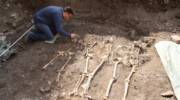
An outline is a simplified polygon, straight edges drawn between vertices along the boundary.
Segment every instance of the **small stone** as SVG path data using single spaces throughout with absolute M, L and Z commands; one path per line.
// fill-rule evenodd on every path
M 171 37 L 172 41 L 173 41 L 179 44 L 180 42 L 180 36 L 176 35 L 172 35 Z
M 19 3 L 16 5 L 20 8 L 22 8 L 22 5 Z
M 73 52 L 69 52 L 67 53 L 71 56 L 75 54 Z
M 9 2 L 8 4 L 7 2 L 6 7 L 9 8 L 10 6 Z
M 33 84 L 33 82 L 25 82 L 24 84 L 29 87 L 31 87 Z
M 17 13 L 14 13 L 10 15 L 12 18 L 17 19 L 18 15 Z
M 97 87 L 98 85 L 99 84 L 95 83 L 94 82 L 93 87 Z
M 104 44 L 112 43 L 113 42 L 113 38 L 111 36 L 110 38 L 104 41 Z
M 133 86 L 135 87 L 133 88 L 137 90 L 139 88 L 137 86 Z
M 14 23 L 12 23 L 12 27 L 15 27 L 13 28 L 17 27 L 17 25 L 14 21 Z
M 1 36 L 0 34 L 0 41 L 5 41 L 6 40 L 6 36 Z
M 24 13 L 27 14 L 28 12 L 28 10 L 25 10 Z
M 50 85 L 52 84 L 52 81 L 49 81 L 47 82 L 49 86 Z
M 5 28 L 4 28 L 2 32 L 5 33 L 9 31 L 7 27 Z
M 143 55 L 141 56 L 140 56 L 139 60 L 139 64 L 141 64 L 141 65 L 146 63 L 147 62 L 151 60 L 151 59 L 150 55 Z
M 130 39 L 135 39 L 137 34 L 135 30 L 131 30 L 129 34 Z
M 1 69 L 3 67 L 1 63 L 0 66 Z
M 40 90 L 41 93 L 49 93 L 51 91 L 51 87 L 49 86 L 44 86 L 46 87 L 41 87 Z
M 112 34 L 112 31 L 108 31 L 108 34 Z
M 170 2 L 170 0 L 164 0 L 165 5 L 166 4 L 169 4 Z
M 161 93 L 161 96 L 166 97 L 172 97 L 174 94 L 174 92 L 170 90 L 168 91 L 167 91 L 163 93 Z
M 64 92 L 62 92 L 59 97 L 63 98 L 64 97 L 66 96 L 66 93 Z
M 149 47 L 155 42 L 155 38 L 153 37 L 144 37 L 142 42 L 146 43 L 147 47 Z

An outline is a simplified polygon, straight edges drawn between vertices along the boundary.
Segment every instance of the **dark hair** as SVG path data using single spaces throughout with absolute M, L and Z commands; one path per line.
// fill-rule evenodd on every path
M 74 15 L 73 9 L 72 8 L 68 6 L 69 7 L 65 7 L 64 10 L 64 12 L 66 12 L 70 14 Z

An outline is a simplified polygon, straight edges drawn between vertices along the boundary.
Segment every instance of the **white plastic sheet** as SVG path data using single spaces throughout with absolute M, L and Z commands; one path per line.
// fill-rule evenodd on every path
M 170 41 L 162 41 L 160 42 L 155 44 L 155 47 L 161 59 L 161 61 L 167 73 L 170 80 L 175 94 L 178 100 L 180 100 L 180 45 Z

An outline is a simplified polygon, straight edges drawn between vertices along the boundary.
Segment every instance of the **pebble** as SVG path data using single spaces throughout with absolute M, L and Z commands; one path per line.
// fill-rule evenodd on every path
M 15 19 L 17 19 L 18 15 L 17 13 L 12 13 L 10 16 Z
M 44 86 L 46 87 L 41 87 L 40 90 L 41 93 L 49 93 L 51 91 L 51 87 L 49 86 Z
M 66 96 L 66 94 L 67 93 L 63 92 L 58 96 L 62 98 Z
M 176 35 L 172 35 L 171 38 L 173 42 L 180 43 L 180 36 Z
M 161 96 L 166 97 L 172 97 L 174 94 L 174 92 L 170 90 L 168 91 L 167 91 L 163 93 L 161 93 Z
M 1 36 L 0 34 L 0 41 L 5 41 L 6 40 L 6 36 Z

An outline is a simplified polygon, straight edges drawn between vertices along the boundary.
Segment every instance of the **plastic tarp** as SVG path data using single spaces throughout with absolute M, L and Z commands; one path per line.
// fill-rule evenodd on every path
M 161 61 L 165 69 L 165 70 L 167 73 L 172 85 L 175 95 L 176 96 L 178 100 L 180 100 L 180 45 L 170 41 L 162 41 L 160 42 L 155 44 L 155 47 L 161 59 Z

